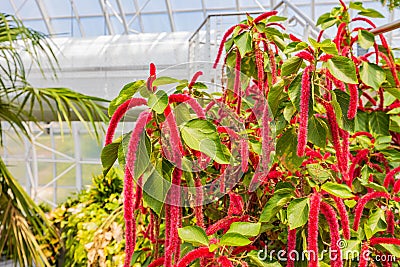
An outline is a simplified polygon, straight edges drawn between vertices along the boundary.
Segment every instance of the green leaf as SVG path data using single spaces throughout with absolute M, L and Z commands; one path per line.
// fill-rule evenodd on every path
M 301 90 L 301 86 L 302 76 L 303 72 L 300 72 L 290 84 L 288 90 L 288 92 L 289 98 L 292 103 L 298 112 L 300 109 Z
M 247 53 L 252 51 L 252 39 L 249 31 L 246 31 L 235 37 L 234 38 L 234 42 L 238 48 L 240 53 L 241 57 L 244 57 Z
M 397 88 L 385 88 L 385 91 L 389 92 L 391 94 L 395 97 L 400 100 L 400 90 Z
M 308 47 L 308 44 L 305 42 L 290 42 L 286 47 L 284 51 L 285 54 L 287 54 L 303 50 Z
M 170 187 L 170 182 L 163 178 L 163 174 L 162 171 L 161 166 L 157 166 L 157 168 L 153 169 L 151 173 L 145 173 L 143 179 L 145 183 L 143 187 L 143 198 L 146 204 L 155 212 L 160 215 L 165 202 L 166 197 Z
M 184 123 L 181 127 L 181 135 L 186 145 L 195 150 L 200 151 L 204 153 L 210 157 L 218 163 L 223 164 L 229 164 L 231 156 L 228 150 L 224 148 L 222 144 L 216 128 L 214 124 L 206 120 L 198 119 L 194 119 Z
M 303 158 L 297 156 L 297 135 L 294 128 L 292 128 L 283 133 L 283 135 L 278 139 L 276 147 L 276 152 L 277 156 L 284 166 L 291 171 L 296 171 L 303 161 Z
M 154 94 L 150 95 L 148 102 L 148 106 L 156 112 L 156 113 L 161 114 L 163 113 L 166 108 L 168 104 L 168 96 L 164 91 L 160 90 Z
M 335 196 L 339 197 L 343 199 L 350 198 L 354 197 L 354 196 L 351 190 L 347 185 L 343 184 L 339 184 L 331 182 L 326 182 L 328 183 L 323 184 L 321 188 L 323 190 Z
M 356 73 L 356 68 L 354 62 L 350 59 L 346 57 L 340 56 L 334 56 L 326 62 L 323 63 L 323 66 L 327 68 L 334 77 L 341 81 L 346 82 L 344 83 L 358 84 L 358 81 Z
M 358 15 L 374 18 L 385 18 L 381 13 L 376 10 L 369 8 L 363 11 L 359 12 Z
M 363 49 L 368 49 L 373 46 L 375 42 L 375 38 L 373 34 L 368 31 L 364 30 L 359 30 L 358 33 L 358 42 Z
M 369 114 L 365 112 L 359 111 L 358 110 L 355 120 L 355 131 L 364 131 L 368 132 L 369 130 Z
M 262 222 L 269 222 L 279 211 L 285 205 L 293 198 L 293 189 L 285 188 L 286 189 L 282 189 L 275 191 L 274 196 L 270 198 L 264 207 L 260 216 L 259 221 Z
M 353 253 L 360 250 L 360 246 L 361 242 L 360 240 L 347 240 L 346 243 L 346 245 L 342 250 L 343 259 L 347 260 L 352 259 L 357 257 L 357 253 Z
M 118 140 L 120 141 L 115 141 L 112 143 L 104 147 L 101 152 L 101 160 L 103 168 L 103 175 L 105 176 L 107 174 L 114 164 L 118 157 L 118 149 L 120 145 L 121 141 L 121 139 Z
M 382 246 L 384 248 L 390 253 L 397 258 L 400 258 L 400 246 L 395 245 L 391 244 L 380 244 L 380 246 Z
M 314 116 L 313 116 L 309 119 L 308 128 L 308 140 L 312 143 L 321 148 L 325 148 L 326 146 L 327 130 L 328 128 L 325 122 L 321 119 Z
M 289 76 L 293 74 L 297 74 L 303 62 L 303 59 L 299 58 L 301 57 L 293 56 L 284 62 L 282 66 L 281 73 L 282 76 Z
M 222 236 L 219 243 L 220 245 L 231 246 L 245 246 L 250 244 L 251 242 L 248 238 L 240 234 L 236 233 L 226 233 L 226 234 Z
M 146 87 L 146 82 L 143 80 L 137 80 L 139 81 L 132 82 L 125 85 L 121 90 L 118 96 L 110 102 L 109 106 L 108 111 L 109 116 L 112 116 L 117 108 L 123 103 L 127 100 L 132 98 L 138 91 L 144 87 Z
M 309 198 L 301 198 L 299 199 L 295 199 L 291 201 L 287 209 L 287 213 L 289 225 L 290 229 L 295 229 L 304 225 L 307 223 L 309 211 Z
M 373 111 L 369 116 L 369 123 L 370 131 L 375 134 L 380 134 L 386 136 L 390 135 L 389 134 L 389 130 L 390 116 L 383 112 L 379 111 Z
M 340 107 L 340 110 L 336 110 L 337 106 L 334 106 L 335 110 L 337 113 L 338 119 L 338 123 L 341 124 L 344 129 L 348 131 L 353 131 L 354 129 L 354 123 L 355 125 L 354 119 L 352 120 L 348 119 L 347 115 L 349 107 L 350 97 L 347 93 L 340 90 L 333 90 L 334 94 L 333 96 L 336 100 Z
M 307 164 L 306 168 L 311 177 L 316 181 L 320 182 L 321 183 L 325 182 L 328 179 L 332 177 L 332 175 L 330 171 L 319 164 L 317 163 L 313 164 Z
M 380 89 L 379 88 L 386 79 L 386 74 L 384 70 L 382 70 L 382 68 L 375 64 L 367 62 L 363 62 L 361 67 L 360 70 L 360 77 L 362 81 L 362 82 L 369 86 L 370 86 L 376 90 Z
M 181 82 L 182 81 L 174 78 L 163 76 L 161 77 L 159 77 L 154 80 L 152 85 L 154 86 L 158 86 L 170 84 L 177 83 Z
M 317 26 L 321 25 L 321 27 L 324 31 L 325 30 L 331 27 L 337 23 L 338 19 L 336 17 L 332 17 L 331 15 L 332 14 L 328 12 L 320 16 L 317 21 Z
M 385 231 L 387 226 L 385 221 L 385 213 L 382 209 L 378 209 L 370 215 L 368 219 L 367 224 L 369 227 L 373 235 L 378 232 L 383 231 Z
M 280 105 L 282 101 L 283 100 L 287 98 L 287 94 L 284 91 L 284 82 L 285 81 L 281 80 L 280 81 L 272 86 L 268 95 L 268 104 L 274 117 L 276 116 Z
M 179 228 L 178 230 L 178 234 L 179 236 L 183 241 L 191 243 L 196 246 L 201 245 L 208 246 L 209 242 L 209 240 L 204 230 L 201 228 L 197 226 L 185 226 L 187 227 Z
M 237 233 L 247 237 L 253 237 L 257 236 L 260 232 L 261 227 L 261 223 L 240 222 L 235 222 L 233 223 L 232 223 L 227 233 Z

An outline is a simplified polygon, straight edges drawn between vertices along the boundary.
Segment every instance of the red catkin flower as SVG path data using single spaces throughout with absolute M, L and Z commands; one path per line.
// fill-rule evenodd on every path
M 358 267 L 367 267 L 369 260 L 369 245 L 367 241 L 366 241 L 364 242 L 363 242 L 359 258 L 360 258 Z
M 323 38 L 324 30 L 321 30 L 319 33 L 317 38 L 317 42 L 321 42 L 322 36 Z
M 253 20 L 253 23 L 256 24 L 265 19 L 271 16 L 273 16 L 277 14 L 279 12 L 275 11 L 268 11 L 270 12 L 266 12 L 260 15 Z
M 150 74 L 147 80 L 147 86 L 148 90 L 153 91 L 153 93 L 156 89 L 157 88 L 152 86 L 153 82 L 156 78 L 156 67 L 154 63 L 150 63 Z
M 231 224 L 235 222 L 239 222 L 248 221 L 248 216 L 246 215 L 239 217 L 233 217 L 231 216 L 225 217 L 219 220 L 218 221 L 207 228 L 206 233 L 207 235 L 211 235 L 222 229 L 226 230 L 229 228 Z
M 326 62 L 327 61 L 333 57 L 333 55 L 327 54 L 324 55 L 320 57 L 320 61 Z
M 175 117 L 169 105 L 168 105 L 164 112 L 165 117 L 166 117 L 164 122 L 163 125 L 162 130 L 169 131 L 169 137 L 168 141 L 170 144 L 170 149 L 173 151 L 169 151 L 167 147 L 163 147 L 164 151 L 164 153 L 167 157 L 167 158 L 172 161 L 177 165 L 175 166 L 181 167 L 182 155 L 184 152 L 183 147 L 180 136 L 178 127 L 176 123 Z
M 202 184 L 200 179 L 196 174 L 195 181 L 196 193 L 195 204 L 195 208 L 194 208 L 197 225 L 202 228 L 205 228 L 204 222 L 203 209 L 203 189 Z
M 191 89 L 196 82 L 199 77 L 199 76 L 203 75 L 203 72 L 201 71 L 197 71 L 192 78 L 188 86 L 189 89 Z
M 357 132 L 352 135 L 352 138 L 355 138 L 359 136 L 367 136 L 373 143 L 375 140 L 375 139 L 371 133 L 367 132 L 359 131 L 361 132 Z
M 390 195 L 388 193 L 384 192 L 374 192 L 364 195 L 358 202 L 355 211 L 355 216 L 354 220 L 353 229 L 356 231 L 358 231 L 358 229 L 363 210 L 365 206 L 370 200 L 378 198 L 383 198 L 390 199 Z
M 272 50 L 272 48 L 271 50 L 267 44 L 269 58 L 270 62 L 271 70 L 272 80 L 272 84 L 275 84 L 277 81 L 277 70 L 275 56 Z
M 218 264 L 219 262 L 222 266 L 227 267 L 233 267 L 233 265 L 231 261 L 225 256 L 220 256 L 218 259 Z
M 321 196 L 319 192 L 315 192 L 310 199 L 310 209 L 308 222 L 308 226 L 307 249 L 309 253 L 308 266 L 311 267 L 318 267 L 318 256 L 319 258 L 318 251 L 318 227 L 319 221 L 318 216 L 320 212 Z
M 291 41 L 296 42 L 302 42 L 302 40 L 292 34 L 289 34 L 289 37 Z
M 399 180 L 395 182 L 394 186 L 393 191 L 395 194 L 399 193 L 400 189 L 400 180 Z
M 330 229 L 331 247 L 331 266 L 336 267 L 342 267 L 343 265 L 342 258 L 341 249 L 339 246 L 340 237 L 339 230 L 339 226 L 338 221 L 336 217 L 336 213 L 332 207 L 328 204 L 324 202 L 321 202 L 321 212 L 325 217 L 328 223 Z
M 181 259 L 179 261 L 176 265 L 176 267 L 186 267 L 193 261 L 200 258 L 210 258 L 214 257 L 214 253 L 209 252 L 209 248 L 207 247 L 200 247 L 196 249 L 191 251 L 188 253 Z
M 241 139 L 240 142 L 240 146 L 241 164 L 242 172 L 246 173 L 248 169 L 249 150 L 248 143 L 246 139 Z
M 302 77 L 302 86 L 300 104 L 300 110 L 299 127 L 298 138 L 297 155 L 300 157 L 304 156 L 307 142 L 308 123 L 309 105 L 310 96 L 311 88 L 310 80 L 311 76 L 311 72 L 313 71 L 313 66 L 312 65 L 305 67 Z
M 393 235 L 394 235 L 395 223 L 394 219 L 394 215 L 392 211 L 388 208 L 386 212 L 387 231 L 388 234 Z
M 112 117 L 109 124 L 106 135 L 105 140 L 105 146 L 111 144 L 115 133 L 115 131 L 117 126 L 120 121 L 129 109 L 135 107 L 144 105 L 148 104 L 146 100 L 142 98 L 133 98 L 127 100 L 117 108 Z
M 236 54 L 235 76 L 234 85 L 234 97 L 238 98 L 237 99 L 237 105 L 236 110 L 237 114 L 240 114 L 241 106 L 241 101 L 242 103 L 241 97 L 242 93 L 241 92 L 241 58 L 240 54 L 239 49 L 237 49 Z
M 256 45 L 255 50 L 255 60 L 257 69 L 258 85 L 260 92 L 265 93 L 266 96 L 268 92 L 264 92 L 264 59 L 262 50 L 260 49 L 258 45 Z
M 388 237 L 374 237 L 376 238 L 371 238 L 370 241 L 369 240 L 371 246 L 374 246 L 380 244 L 391 244 L 395 245 L 400 246 L 400 239 Z
M 338 27 L 337 34 L 334 40 L 334 44 L 335 43 L 337 48 L 340 53 L 341 50 L 341 44 L 343 40 L 343 36 L 345 32 L 345 28 L 347 27 L 347 23 L 346 22 L 342 22 Z
M 340 129 L 340 138 L 341 136 L 343 140 L 342 142 L 342 146 L 343 164 L 343 171 L 342 175 L 345 181 L 347 181 L 349 180 L 348 167 L 349 158 L 351 154 L 350 155 L 349 148 L 350 148 L 349 139 L 350 135 L 349 132 L 342 129 Z
M 139 144 L 140 136 L 145 128 L 148 118 L 152 114 L 149 112 L 144 110 L 139 116 L 137 120 L 129 142 L 127 154 L 126 159 L 126 165 L 124 181 L 124 217 L 126 225 L 126 255 L 124 265 L 126 267 L 130 266 L 130 261 L 134 251 L 135 243 L 135 233 L 134 205 L 133 191 L 134 185 L 133 181 L 134 175 L 134 166 L 136 159 L 136 152 Z
M 228 213 L 229 216 L 236 215 L 241 215 L 244 211 L 244 204 L 243 200 L 241 196 L 233 192 L 230 192 L 229 194 L 230 202 L 229 206 Z
M 339 1 L 342 6 L 345 12 L 347 9 L 347 7 L 343 0 L 339 0 Z
M 205 112 L 199 103 L 194 99 L 190 96 L 185 94 L 173 94 L 169 96 L 169 103 L 187 103 L 194 111 L 199 118 L 204 119 L 205 117 Z
M 348 240 L 350 239 L 350 230 L 348 214 L 344 203 L 342 199 L 338 197 L 334 196 L 331 197 L 334 199 L 334 200 L 338 209 L 339 214 L 341 219 L 341 224 L 344 238 Z
M 245 29 L 249 27 L 248 25 L 242 24 L 238 24 L 229 28 L 225 33 L 221 41 L 217 55 L 216 59 L 213 66 L 214 70 L 216 68 L 221 57 L 223 51 L 224 45 L 229 36 L 232 34 L 236 27 L 240 27 L 241 29 Z
M 349 119 L 353 119 L 356 115 L 357 111 L 358 99 L 358 86 L 354 84 L 348 84 L 350 95 L 350 100 L 349 107 L 347 115 Z
M 288 230 L 288 234 L 287 251 L 287 267 L 294 267 L 294 262 L 296 259 L 296 254 L 294 253 L 292 253 L 296 251 L 296 233 L 297 233 L 296 229 L 291 229 L 293 230 Z
M 151 263 L 147 266 L 149 267 L 155 267 L 162 266 L 164 262 L 164 257 L 160 257 L 162 258 L 159 258 L 155 260 Z
M 394 169 L 387 173 L 387 174 L 384 180 L 384 185 L 387 189 L 388 188 L 390 184 L 394 184 L 395 182 L 394 178 L 396 174 L 400 172 L 400 166 L 395 168 Z
M 265 101 L 262 117 L 262 130 L 261 128 L 262 134 L 262 161 L 261 168 L 262 166 L 262 171 L 265 172 L 268 170 L 268 166 L 270 158 L 269 159 L 272 147 L 271 149 L 270 140 L 271 142 L 270 131 L 269 122 L 270 122 L 268 105 Z
M 305 50 L 304 50 L 300 52 L 295 55 L 296 56 L 302 59 L 309 61 L 311 64 L 314 60 L 314 56 L 309 52 Z

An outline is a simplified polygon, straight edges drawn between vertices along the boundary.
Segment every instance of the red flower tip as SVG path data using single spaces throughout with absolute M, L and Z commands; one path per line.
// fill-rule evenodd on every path
M 322 61 L 325 62 L 332 58 L 333 56 L 334 55 L 326 54 L 320 57 L 321 62 Z
M 310 210 L 309 214 L 308 227 L 307 248 L 310 254 L 309 255 L 309 265 L 307 266 L 313 267 L 317 267 L 318 265 L 318 227 L 319 221 L 318 216 L 320 212 L 321 200 L 321 196 L 319 192 L 317 192 L 312 195 L 311 194 L 310 203 Z
M 291 229 L 293 230 L 288 230 L 288 234 L 287 251 L 287 263 L 286 267 L 294 267 L 294 261 L 296 260 L 295 256 L 297 255 L 292 255 L 293 253 L 291 252 L 295 251 L 296 247 L 296 233 L 297 233 L 296 229 Z
M 299 38 L 292 34 L 289 34 L 289 37 L 291 41 L 296 42 L 302 42 Z
M 371 238 L 369 242 L 371 246 L 377 245 L 380 244 L 391 244 L 395 245 L 400 246 L 400 239 L 387 237 L 374 237 L 376 238 Z
M 199 71 L 195 73 L 190 82 L 188 86 L 189 89 L 191 89 L 196 82 L 199 76 L 203 75 L 203 72 L 201 71 Z
M 387 233 L 393 235 L 394 233 L 395 225 L 394 225 L 395 223 L 394 216 L 393 212 L 389 209 L 387 209 L 386 213 L 387 229 Z
M 230 203 L 228 213 L 228 215 L 239 215 L 243 213 L 244 211 L 244 204 L 243 200 L 241 196 L 233 192 L 231 192 L 229 193 Z
M 258 23 L 263 20 L 271 16 L 273 16 L 277 14 L 279 12 L 277 11 L 268 11 L 270 12 L 266 12 L 262 14 L 255 18 L 253 22 L 254 24 Z
M 150 63 L 150 76 L 152 76 L 156 75 L 156 67 L 154 63 Z
M 400 166 L 395 168 L 394 169 L 387 173 L 387 174 L 384 180 L 384 185 L 387 189 L 388 188 L 390 184 L 394 184 L 395 183 L 394 176 L 398 173 L 400 172 Z M 394 192 L 397 193 L 398 191 L 394 189 Z
M 296 56 L 305 60 L 310 61 L 308 62 L 313 62 L 314 60 L 314 56 L 309 52 L 305 50 L 304 50 L 300 52 L 295 55 Z
M 191 251 L 188 253 L 181 259 L 177 262 L 176 267 L 186 267 L 193 261 L 200 258 L 212 258 L 214 255 L 214 253 L 209 252 L 209 248 L 207 247 L 200 247 L 196 249 Z

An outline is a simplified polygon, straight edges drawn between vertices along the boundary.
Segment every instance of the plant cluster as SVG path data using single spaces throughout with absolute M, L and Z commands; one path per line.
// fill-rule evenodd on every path
M 105 174 L 117 159 L 125 169 L 124 186 L 124 215 L 126 230 L 126 267 L 136 262 L 135 253 L 144 253 L 152 262 L 147 266 L 281 266 L 399 266 L 386 255 L 399 255 L 400 238 L 399 221 L 400 180 L 395 178 L 400 169 L 400 94 L 399 65 L 383 34 L 375 37 L 369 30 L 376 26 L 368 17 L 379 17 L 380 13 L 355 2 L 347 6 L 341 0 L 341 6 L 321 16 L 317 23 L 323 28 L 317 39 L 309 38 L 306 42 L 286 32 L 282 23 L 286 18 L 278 16 L 276 11 L 271 11 L 254 18 L 250 17 L 229 29 L 223 37 L 214 68 L 221 60 L 224 77 L 222 94 L 208 94 L 205 85 L 197 80 L 202 72 L 196 73 L 191 81 L 156 76 L 155 66 L 151 64 L 149 78 L 127 84 L 109 106 L 110 123 L 102 156 Z M 113 142 L 116 127 L 128 110 L 142 105 L 146 108 L 138 117 L 134 128 Z M 267 248 L 271 251 L 286 251 L 286 261 L 276 254 L 263 258 L 258 252 Z M 335 39 L 324 39 L 324 30 L 337 26 Z M 148 227 L 138 227 L 143 213 L 150 213 Z M 159 87 L 175 84 L 173 94 L 168 94 Z M 366 54 L 357 54 L 357 45 L 368 50 Z M 358 13 L 354 19 L 350 17 L 350 9 Z M 296 253 L 307 257 L 295 258 Z M 139 92 L 143 98 L 134 97 Z

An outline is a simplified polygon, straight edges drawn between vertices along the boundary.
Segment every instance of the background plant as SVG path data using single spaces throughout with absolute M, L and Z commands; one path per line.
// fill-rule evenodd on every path
M 289 266 L 365 266 L 369 263 L 381 266 L 398 266 L 397 262 L 375 260 L 378 255 L 399 255 L 398 208 L 400 181 L 395 178 L 399 170 L 400 141 L 399 137 L 400 85 L 396 60 L 384 37 L 372 35 L 368 30 L 376 26 L 366 17 L 382 17 L 378 11 L 364 8 L 361 2 L 353 2 L 347 7 L 342 1 L 340 6 L 321 16 L 317 22 L 323 30 L 317 39 L 302 40 L 291 34 L 287 34 L 281 22 L 287 19 L 272 11 L 255 18 L 250 17 L 229 29 L 222 39 L 215 65 L 221 60 L 226 79 L 222 94 L 213 96 L 206 93 L 204 84 L 196 81 L 201 73 L 196 73 L 191 81 L 156 76 L 155 66 L 151 65 L 149 79 L 126 84 L 118 97 L 111 102 L 109 112 L 111 119 L 102 156 L 105 174 L 117 159 L 125 166 L 124 191 L 124 214 L 126 229 L 126 253 L 125 266 L 129 266 L 134 252 L 144 251 L 141 236 L 151 242 L 151 251 L 145 253 L 154 260 L 148 266 L 264 266 L 285 264 Z M 116 126 L 129 108 L 147 105 L 146 110 L 140 115 L 132 131 L 112 142 Z M 310 259 L 282 261 L 275 255 L 262 260 L 257 254 L 267 246 L 269 251 L 285 249 L 289 255 L 295 250 L 301 254 L 308 249 Z M 151 214 L 147 229 L 137 228 L 142 213 Z M 336 37 L 332 40 L 323 38 L 323 32 L 329 28 L 336 28 Z M 347 251 L 371 252 L 370 258 L 348 256 Z M 173 83 L 175 91 L 169 96 L 157 87 Z M 336 251 L 332 259 L 326 252 L 322 260 L 315 258 L 323 249 Z M 356 53 L 357 45 L 370 51 L 362 56 Z M 349 9 L 358 14 L 354 19 L 349 16 Z M 138 92 L 144 98 L 131 98 Z M 347 246 L 340 246 L 343 238 Z

